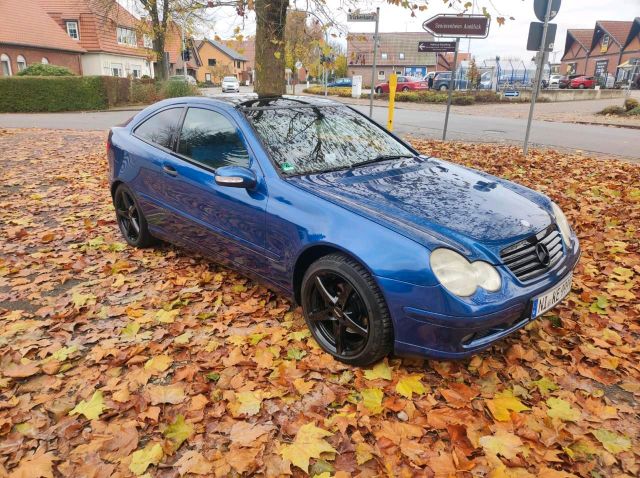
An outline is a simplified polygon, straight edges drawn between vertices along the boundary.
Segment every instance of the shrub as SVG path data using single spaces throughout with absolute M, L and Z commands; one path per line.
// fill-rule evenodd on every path
M 624 103 L 624 107 L 625 111 L 629 112 L 636 108 L 638 108 L 639 105 L 640 107 L 640 102 L 637 100 L 633 98 L 627 98 Z
M 627 115 L 636 116 L 640 116 L 640 106 L 636 106 L 636 107 L 626 112 Z
M 37 112 L 46 111 L 50 112 L 61 111 L 102 109 L 108 106 L 107 97 L 100 77 L 24 77 L 16 77 L 0 78 L 0 112 Z
M 619 106 L 613 105 L 606 107 L 597 114 L 606 115 L 622 115 L 626 112 L 624 108 Z
M 475 104 L 475 98 L 472 96 L 453 96 L 452 99 L 452 104 L 459 105 L 470 105 Z
M 65 67 L 48 64 L 34 63 L 23 70 L 17 73 L 17 76 L 75 76 L 69 69 Z
M 154 82 L 149 83 L 147 82 L 134 81 L 131 86 L 131 92 L 130 101 L 133 103 L 138 103 L 149 104 L 153 103 L 162 99 Z
M 130 101 L 130 86 L 131 82 L 128 78 L 124 78 L 108 76 L 99 76 L 102 83 L 102 87 L 105 93 L 107 101 L 107 107 L 109 107 L 120 104 L 127 103 Z
M 170 80 L 160 84 L 160 90 L 162 98 L 169 98 L 191 96 L 197 96 L 200 94 L 196 85 L 192 85 L 185 81 L 174 80 Z

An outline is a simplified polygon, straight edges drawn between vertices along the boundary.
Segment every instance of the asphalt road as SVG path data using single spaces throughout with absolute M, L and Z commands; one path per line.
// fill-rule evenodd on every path
M 640 160 L 640 130 L 634 129 L 540 121 L 534 121 L 531 134 L 532 145 L 589 152 Z M 135 111 L 111 111 L 107 112 L 8 114 L 0 114 L 0 127 L 94 130 L 106 130 L 113 125 L 123 122 L 136 113 Z M 475 142 L 501 142 L 521 144 L 525 134 L 526 120 L 505 117 L 450 114 L 448 139 Z M 411 135 L 428 138 L 441 139 L 444 120 L 444 112 L 404 109 L 396 109 L 394 131 L 401 135 Z M 376 106 L 374 110 L 374 118 L 382 124 L 386 124 L 387 108 Z M 355 108 L 364 113 L 368 112 L 368 106 L 356 105 Z

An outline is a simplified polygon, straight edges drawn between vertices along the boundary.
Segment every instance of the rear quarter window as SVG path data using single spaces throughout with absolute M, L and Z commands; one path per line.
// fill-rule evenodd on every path
M 134 129 L 134 134 L 145 141 L 171 150 L 173 139 L 178 132 L 179 125 L 183 110 L 182 106 L 163 110 L 147 119 Z

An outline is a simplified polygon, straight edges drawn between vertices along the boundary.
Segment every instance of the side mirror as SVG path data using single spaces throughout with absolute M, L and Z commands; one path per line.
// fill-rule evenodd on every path
M 215 174 L 215 182 L 220 186 L 250 189 L 254 189 L 257 184 L 257 178 L 255 173 L 249 168 L 238 166 L 225 166 L 216 169 Z

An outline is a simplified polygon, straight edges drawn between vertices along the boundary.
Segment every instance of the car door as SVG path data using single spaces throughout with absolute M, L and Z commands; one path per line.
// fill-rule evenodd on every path
M 175 232 L 183 241 L 209 254 L 217 256 L 259 273 L 267 264 L 265 246 L 265 213 L 268 196 L 263 174 L 234 119 L 220 108 L 200 106 L 189 106 L 186 110 L 173 155 L 164 165 L 168 177 L 162 194 L 163 200 L 180 218 L 180 228 Z M 215 183 L 215 170 L 222 166 L 241 166 L 251 169 L 257 177 L 257 185 L 253 190 L 221 186 Z

